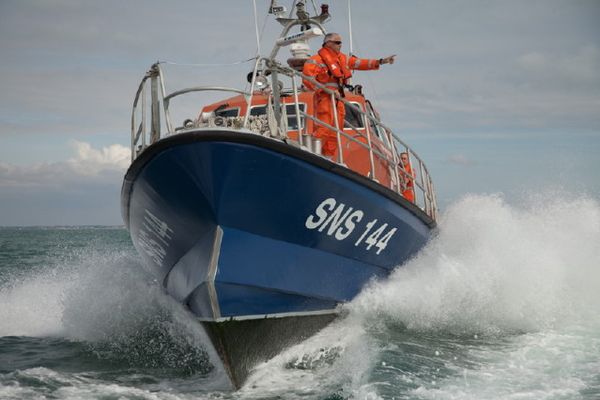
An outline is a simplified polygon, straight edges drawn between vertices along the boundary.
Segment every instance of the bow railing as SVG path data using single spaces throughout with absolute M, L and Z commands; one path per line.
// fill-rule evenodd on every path
M 335 133 L 337 146 L 336 159 L 332 161 L 346 167 L 343 142 L 354 143 L 367 151 L 369 159 L 369 170 L 367 177 L 406 197 L 408 192 L 413 192 L 414 199 L 409 199 L 433 219 L 437 219 L 437 206 L 433 182 L 424 161 L 387 126 L 382 123 L 366 100 L 364 110 L 341 96 L 339 92 L 291 68 L 286 67 L 271 59 L 257 58 L 252 74 L 249 91 L 219 86 L 199 86 L 182 89 L 166 95 L 163 71 L 159 63 L 153 65 L 141 81 L 134 100 L 131 122 L 131 156 L 133 160 L 147 147 L 163 137 L 192 129 L 220 126 L 246 133 L 256 133 L 289 142 L 293 141 L 306 151 L 321 155 L 321 142 L 314 137 L 314 126 L 322 126 Z M 218 125 L 215 119 L 206 121 L 202 116 L 186 120 L 181 127 L 173 127 L 170 109 L 171 99 L 190 92 L 221 91 L 244 96 L 246 105 L 244 114 L 221 119 Z M 306 92 L 302 81 L 308 82 L 331 97 L 333 107 L 334 125 L 330 125 L 318 119 L 300 106 L 300 94 Z M 360 128 L 347 121 L 338 121 L 337 105 L 342 103 L 346 110 L 360 118 Z M 251 116 L 251 106 L 256 98 L 268 98 L 265 116 Z M 296 125 L 297 137 L 293 140 L 288 133 L 288 116 L 296 116 Z M 408 165 L 400 160 L 402 152 L 408 155 Z M 147 103 L 146 86 L 150 87 L 150 107 Z M 383 183 L 382 168 L 385 174 L 389 176 L 389 182 Z M 270 78 L 270 85 L 263 85 L 268 73 Z M 286 106 L 292 106 L 293 113 L 288 115 Z M 383 149 L 374 145 L 376 141 L 384 145 Z M 289 80 L 287 87 L 279 78 Z M 308 128 L 310 119 L 313 126 L 312 133 Z M 162 129 L 161 113 L 164 119 L 164 133 Z M 150 109 L 150 119 L 146 110 Z

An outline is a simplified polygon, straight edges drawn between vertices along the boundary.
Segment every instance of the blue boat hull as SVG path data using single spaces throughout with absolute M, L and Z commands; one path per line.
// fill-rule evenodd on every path
M 339 304 L 352 299 L 370 279 L 385 276 L 420 250 L 430 237 L 434 223 L 419 209 L 395 193 L 343 167 L 285 143 L 252 134 L 214 130 L 192 132 L 171 136 L 152 145 L 134 161 L 125 178 L 122 193 L 122 213 L 134 244 L 146 262 L 154 268 L 169 294 L 187 306 L 202 321 L 215 324 L 223 321 L 325 315 L 334 313 Z

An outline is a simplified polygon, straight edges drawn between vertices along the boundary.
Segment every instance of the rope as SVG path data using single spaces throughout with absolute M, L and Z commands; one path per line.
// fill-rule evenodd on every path
M 261 30 L 260 37 L 261 42 L 264 34 L 265 28 L 270 16 L 270 14 L 266 14 L 268 15 L 265 17 L 263 25 Z

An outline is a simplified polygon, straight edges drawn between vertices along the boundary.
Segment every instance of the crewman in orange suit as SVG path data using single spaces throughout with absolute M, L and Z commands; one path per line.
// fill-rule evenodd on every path
M 341 52 L 342 42 L 341 36 L 336 33 L 329 33 L 324 38 L 322 48 L 313 56 L 306 61 L 303 68 L 303 74 L 313 78 L 318 82 L 325 85 L 329 89 L 339 93 L 336 103 L 337 113 L 337 118 L 339 129 L 343 130 L 345 113 L 344 104 L 338 99 L 344 96 L 344 87 L 352 76 L 351 70 L 355 69 L 362 70 L 377 70 L 381 64 L 393 64 L 395 55 L 377 60 L 373 59 L 361 59 L 354 56 L 349 57 Z M 315 98 L 317 118 L 330 126 L 336 127 L 333 110 L 333 105 L 330 94 L 318 88 L 311 82 L 304 80 L 304 85 L 310 90 L 315 90 Z M 333 157 L 337 149 L 337 136 L 335 132 L 319 124 L 315 124 L 316 128 L 314 133 L 315 137 L 322 140 L 322 151 L 324 155 Z
M 407 152 L 403 152 L 399 155 L 401 159 L 400 166 L 404 171 L 401 178 L 404 180 L 404 189 L 402 195 L 408 200 L 414 203 L 415 199 L 414 186 L 414 181 L 415 175 L 410 163 L 409 156 Z

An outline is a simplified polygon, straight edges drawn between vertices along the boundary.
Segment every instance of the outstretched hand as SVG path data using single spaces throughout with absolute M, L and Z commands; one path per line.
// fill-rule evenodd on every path
M 397 56 L 396 55 L 392 55 L 381 59 L 381 64 L 393 64 L 395 60 L 393 59 Z

